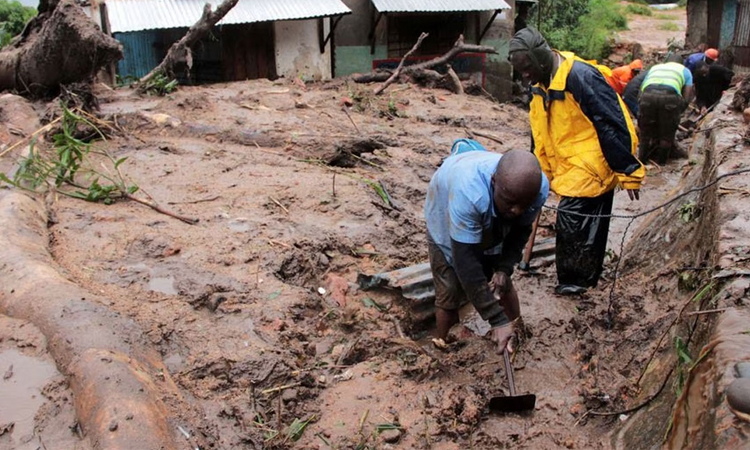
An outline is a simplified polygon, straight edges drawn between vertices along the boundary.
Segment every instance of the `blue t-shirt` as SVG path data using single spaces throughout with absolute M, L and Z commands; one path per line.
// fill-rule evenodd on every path
M 543 173 L 541 188 L 537 198 L 530 208 L 520 216 L 511 220 L 497 216 L 494 207 L 491 179 L 502 156 L 488 151 L 474 150 L 454 154 L 448 157 L 433 176 L 429 185 L 425 207 L 425 214 L 427 229 L 433 240 L 443 252 L 449 265 L 453 265 L 451 246 L 451 239 L 465 244 L 483 244 L 486 254 L 497 254 L 500 250 L 497 242 L 498 238 L 491 233 L 497 226 L 528 225 L 534 221 L 549 194 L 549 182 Z
M 704 60 L 705 53 L 700 52 L 689 55 L 685 60 L 683 65 L 692 72 L 695 68 L 699 61 Z

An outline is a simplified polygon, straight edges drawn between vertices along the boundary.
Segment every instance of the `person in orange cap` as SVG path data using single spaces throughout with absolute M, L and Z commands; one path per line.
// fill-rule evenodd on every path
M 643 63 L 640 59 L 636 59 L 628 65 L 619 67 L 612 70 L 611 75 L 607 80 L 617 93 L 622 96 L 627 85 L 633 78 L 639 74 L 643 67 Z
M 696 68 L 698 62 L 702 61 L 709 65 L 713 64 L 719 57 L 719 51 L 713 48 L 709 48 L 704 52 L 698 52 L 692 54 L 686 58 L 683 65 L 687 68 L 693 73 Z

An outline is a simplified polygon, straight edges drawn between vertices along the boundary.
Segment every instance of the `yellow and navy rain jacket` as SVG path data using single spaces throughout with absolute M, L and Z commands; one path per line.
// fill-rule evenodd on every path
M 559 52 L 563 59 L 548 89 L 539 83 L 532 88 L 533 96 L 530 107 L 530 119 L 536 154 L 543 170 L 550 181 L 552 190 L 559 195 L 570 197 L 596 197 L 612 190 L 619 184 L 626 189 L 638 189 L 645 176 L 645 167 L 635 156 L 638 144 L 636 131 L 623 101 L 607 82 L 598 69 L 569 52 Z

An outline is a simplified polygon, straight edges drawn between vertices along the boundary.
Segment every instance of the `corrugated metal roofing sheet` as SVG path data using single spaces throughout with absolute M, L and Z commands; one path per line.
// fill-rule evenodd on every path
M 218 0 L 106 0 L 107 9 L 112 32 L 128 32 L 144 30 L 189 27 L 200 18 L 205 4 L 210 3 L 214 8 L 222 2 Z M 270 21 L 302 19 L 350 14 L 351 10 L 340 0 L 240 0 L 219 23 L 221 25 L 249 23 Z
M 371 0 L 377 10 L 382 13 L 389 12 L 450 12 L 473 11 L 483 11 L 503 9 L 510 9 L 510 6 L 503 0 Z

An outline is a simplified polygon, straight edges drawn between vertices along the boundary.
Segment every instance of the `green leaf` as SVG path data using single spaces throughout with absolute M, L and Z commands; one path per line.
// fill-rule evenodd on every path
M 282 292 L 281 288 L 280 290 L 277 290 L 269 294 L 267 298 L 269 300 L 274 300 L 280 296 Z
M 124 157 L 119 159 L 114 163 L 114 168 L 116 169 L 124 162 L 128 159 L 128 157 Z
M 314 415 L 304 421 L 299 420 L 301 419 L 296 418 L 287 430 L 287 438 L 293 441 L 299 440 L 302 436 L 307 426 L 315 417 Z
M 132 194 L 136 193 L 139 189 L 140 188 L 136 185 L 132 185 L 127 188 L 127 192 L 130 194 Z
M 366 297 L 362 299 L 362 301 L 365 306 L 370 308 L 374 308 L 381 312 L 384 312 L 388 310 L 384 305 L 378 303 L 372 299 L 368 297 Z

